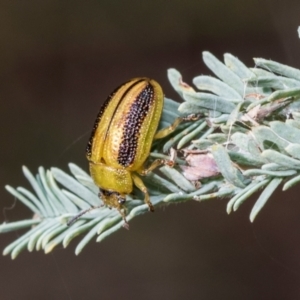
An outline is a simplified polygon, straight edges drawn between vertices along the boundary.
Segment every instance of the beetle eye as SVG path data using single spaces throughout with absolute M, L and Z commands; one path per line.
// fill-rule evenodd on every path
M 119 204 L 123 204 L 127 201 L 123 198 L 119 198 L 118 201 Z

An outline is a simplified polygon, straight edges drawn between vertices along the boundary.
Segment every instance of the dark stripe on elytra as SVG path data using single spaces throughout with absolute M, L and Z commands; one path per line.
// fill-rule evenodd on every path
M 126 120 L 123 131 L 122 141 L 119 148 L 118 155 L 118 163 L 125 167 L 129 166 L 134 161 L 136 154 L 141 127 L 143 124 L 144 120 L 148 113 L 151 107 L 152 103 L 154 99 L 154 89 L 152 85 L 148 84 L 132 103 L 132 104 L 126 117 Z
M 125 82 L 119 86 L 109 95 L 100 109 L 94 124 L 86 149 L 86 155 L 89 159 L 91 156 L 92 147 L 93 143 L 95 134 L 102 117 L 108 105 L 119 89 L 123 86 L 129 82 Z M 111 122 L 113 119 L 118 107 L 123 100 L 125 96 L 133 86 L 134 86 L 145 79 L 141 79 L 135 83 L 128 87 L 128 88 L 124 93 L 120 99 L 118 104 L 112 116 L 111 117 L 110 122 L 107 127 L 107 131 L 106 131 L 104 140 L 102 141 L 104 142 L 108 133 L 110 126 Z

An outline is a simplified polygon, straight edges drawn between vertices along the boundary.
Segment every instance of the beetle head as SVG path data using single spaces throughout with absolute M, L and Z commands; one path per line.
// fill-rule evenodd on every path
M 104 205 L 108 206 L 110 208 L 115 208 L 118 210 L 122 217 L 124 221 L 124 223 L 123 227 L 127 229 L 129 229 L 129 226 L 126 219 L 126 209 L 124 206 L 124 205 L 126 201 L 126 196 L 123 194 L 118 193 L 118 192 L 100 189 L 99 191 L 99 195 L 102 199 L 104 203 Z
M 124 203 L 126 202 L 126 198 L 125 195 L 123 195 L 117 192 L 113 191 L 106 190 L 100 189 L 99 197 L 100 195 L 105 205 L 111 208 L 115 208 L 119 210 L 123 208 Z

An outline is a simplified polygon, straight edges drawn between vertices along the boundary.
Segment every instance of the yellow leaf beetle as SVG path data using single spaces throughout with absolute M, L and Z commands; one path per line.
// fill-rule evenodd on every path
M 138 175 L 145 175 L 163 163 L 167 163 L 172 165 L 172 161 L 167 161 L 160 159 L 155 160 L 146 170 L 144 164 L 149 155 L 153 140 L 167 136 L 183 120 L 191 120 L 195 119 L 195 115 L 191 115 L 186 118 L 177 118 L 172 125 L 156 133 L 163 109 L 164 96 L 161 86 L 154 80 L 147 78 L 134 78 L 115 89 L 108 97 L 101 108 L 97 116 L 86 150 L 86 155 L 89 162 L 90 174 L 95 183 L 99 188 L 99 195 L 102 199 L 105 205 L 111 208 L 116 208 L 120 213 L 124 221 L 124 227 L 128 229 L 124 204 L 126 200 L 126 195 L 132 193 L 133 185 L 137 187 L 144 193 L 145 197 L 144 201 L 148 206 L 150 211 L 154 211 L 146 186 Z M 69 225 L 90 209 L 79 214 L 68 223 Z

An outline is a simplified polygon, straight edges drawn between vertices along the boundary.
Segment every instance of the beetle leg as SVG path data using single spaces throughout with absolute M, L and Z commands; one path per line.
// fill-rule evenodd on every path
M 150 211 L 153 212 L 154 210 L 154 208 L 150 200 L 150 197 L 146 187 L 141 179 L 136 174 L 132 173 L 132 178 L 135 185 L 144 193 L 145 197 L 144 201 L 148 206 Z
M 164 164 L 168 161 L 164 159 L 157 159 L 153 161 L 150 166 L 145 169 L 141 170 L 139 170 L 139 175 L 140 173 L 143 177 L 144 176 L 151 172 L 151 171 Z
M 124 222 L 122 226 L 126 229 L 129 230 L 129 225 L 126 219 L 126 212 L 125 208 L 121 209 L 122 208 L 117 208 L 118 211 L 121 215 Z
M 154 139 L 159 139 L 163 138 L 167 136 L 175 130 L 181 122 L 186 121 L 195 121 L 200 119 L 203 115 L 203 114 L 198 113 L 200 114 L 191 114 L 187 116 L 183 117 L 180 117 L 176 118 L 174 122 L 169 126 L 160 130 L 155 134 Z
M 141 169 L 137 170 L 138 173 L 143 176 L 147 175 L 148 173 L 161 166 L 162 165 L 166 165 L 170 167 L 174 167 L 175 162 L 177 155 L 176 150 L 172 148 L 170 150 L 170 159 L 157 159 L 153 161 L 150 165 L 150 166 L 145 169 Z
M 148 168 L 142 170 L 138 170 L 138 173 L 143 176 L 147 175 L 149 173 L 158 167 L 162 165 L 167 165 L 171 167 L 175 166 L 174 165 L 174 161 L 165 159 L 155 159 Z

